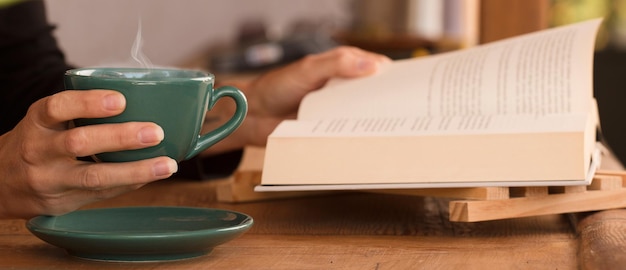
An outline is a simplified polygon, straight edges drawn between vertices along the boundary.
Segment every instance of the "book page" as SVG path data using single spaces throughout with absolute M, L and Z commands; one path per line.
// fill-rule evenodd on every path
M 517 114 L 540 115 L 586 112 L 593 94 L 592 83 L 593 52 L 596 33 L 601 19 L 584 22 L 537 32 L 464 50 L 426 57 L 395 61 L 386 66 L 377 74 L 362 78 L 331 82 L 326 87 L 306 96 L 301 105 L 298 119 L 318 119 L 427 116 L 449 117 L 463 115 L 506 115 Z

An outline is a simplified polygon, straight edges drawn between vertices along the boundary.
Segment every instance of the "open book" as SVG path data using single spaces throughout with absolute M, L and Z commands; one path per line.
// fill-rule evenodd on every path
M 355 79 L 333 81 L 323 88 L 306 96 L 300 107 L 297 120 L 283 121 L 269 137 L 265 153 L 261 184 L 255 191 L 278 190 L 447 187 L 581 185 L 590 183 L 598 163 L 596 149 L 596 130 L 599 121 L 592 86 L 593 55 L 596 32 L 602 20 L 598 19 L 562 27 L 549 29 L 463 50 L 420 58 L 394 61 L 372 76 Z

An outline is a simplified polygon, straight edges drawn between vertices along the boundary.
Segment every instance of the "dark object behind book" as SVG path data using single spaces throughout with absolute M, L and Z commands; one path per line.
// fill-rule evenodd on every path
M 292 62 L 301 58 L 309 54 L 319 53 L 330 49 L 338 45 L 332 38 L 329 32 L 325 30 L 325 27 L 306 22 L 296 23 L 291 30 L 283 37 L 279 39 L 274 39 L 268 38 L 263 23 L 256 21 L 252 21 L 244 24 L 240 27 L 239 37 L 236 44 L 227 48 L 216 49 L 212 52 L 209 61 L 210 71 L 224 73 L 243 72 L 261 70 Z
M 626 51 L 614 49 L 606 49 L 595 54 L 594 65 L 594 94 L 598 103 L 600 119 L 604 138 L 622 163 L 626 162 Z

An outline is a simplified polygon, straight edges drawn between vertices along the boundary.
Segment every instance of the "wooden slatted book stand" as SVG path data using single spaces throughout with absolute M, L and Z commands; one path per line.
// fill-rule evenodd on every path
M 454 199 L 449 204 L 449 221 L 464 222 L 472 222 L 553 214 L 593 211 L 626 207 L 626 170 L 607 170 L 603 169 L 597 172 L 591 184 L 586 186 L 510 187 L 443 188 L 406 189 L 386 190 L 364 190 L 358 192 L 370 192 L 405 195 L 450 198 Z M 218 187 L 217 192 L 218 201 L 236 203 L 273 199 L 316 195 L 341 192 L 346 191 L 311 191 L 277 192 L 255 192 L 254 187 L 260 184 L 264 149 L 251 147 L 245 149 L 241 163 L 237 171 L 224 183 Z

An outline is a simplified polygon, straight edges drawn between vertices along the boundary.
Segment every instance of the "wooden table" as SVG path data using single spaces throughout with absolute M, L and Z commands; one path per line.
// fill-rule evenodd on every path
M 567 214 L 475 223 L 450 223 L 447 218 L 447 203 L 444 199 L 379 194 L 351 193 L 240 204 L 216 203 L 214 188 L 222 179 L 202 182 L 173 179 L 151 184 L 141 189 L 114 199 L 94 204 L 89 207 L 108 207 L 138 205 L 172 205 L 226 208 L 250 214 L 256 220 L 253 228 L 240 238 L 218 247 L 207 256 L 182 261 L 158 263 L 112 263 L 94 262 L 70 257 L 61 249 L 50 245 L 34 237 L 25 229 L 23 220 L 0 220 L 0 268 L 29 269 L 105 268 L 138 269 L 205 269 L 406 269 L 426 266 L 430 269 L 446 268 L 461 269 L 485 269 L 491 266 L 501 269 L 577 269 L 580 238 L 576 226 Z
M 0 268 L 23 269 L 298 269 L 488 269 L 611 269 L 615 266 L 624 267 L 626 260 L 626 210 L 612 210 L 595 213 L 539 216 L 526 218 L 470 223 L 453 223 L 448 220 L 448 200 L 439 198 L 367 193 L 349 193 L 238 204 L 221 203 L 216 200 L 216 186 L 226 180 L 195 181 L 179 179 L 170 179 L 148 185 L 141 189 L 116 198 L 88 206 L 87 208 L 150 205 L 189 206 L 231 209 L 249 214 L 254 218 L 255 224 L 250 231 L 235 240 L 215 248 L 209 255 L 181 261 L 154 263 L 118 263 L 96 262 L 71 257 L 63 250 L 41 241 L 26 230 L 23 220 L 0 220 Z

